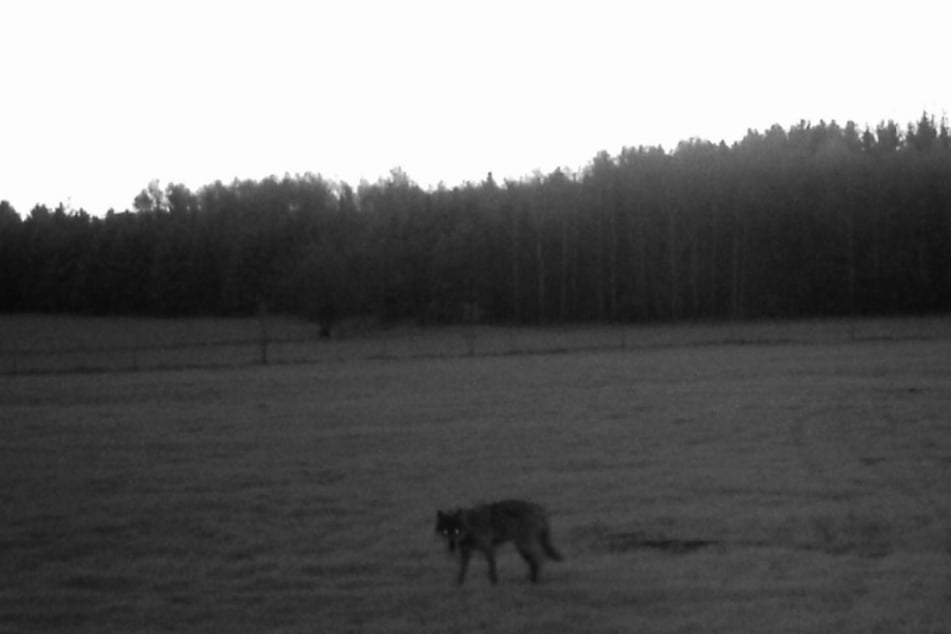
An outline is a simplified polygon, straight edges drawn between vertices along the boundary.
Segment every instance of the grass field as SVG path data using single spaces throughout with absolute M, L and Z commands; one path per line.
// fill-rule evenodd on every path
M 951 612 L 951 339 L 764 345 L 713 345 L 479 357 L 357 360 L 343 363 L 148 372 L 0 377 L 0 632 L 124 632 L 157 631 L 294 632 L 948 632 Z M 519 496 L 547 505 L 564 562 L 547 565 L 537 586 L 528 583 L 526 568 L 510 545 L 499 552 L 499 586 L 489 585 L 484 560 L 474 559 L 465 587 L 453 586 L 456 565 L 433 535 L 435 509 Z
M 220 318 L 168 319 L 79 317 L 60 315 L 0 315 L 0 376 L 51 373 L 101 372 L 235 367 L 260 364 L 264 358 L 271 364 L 332 363 L 358 360 L 440 358 L 668 347 L 692 345 L 787 343 L 830 344 L 846 342 L 951 339 L 951 316 L 935 316 L 910 318 L 688 323 L 673 325 L 618 324 L 533 327 L 497 327 L 489 326 L 426 328 L 402 325 L 385 328 L 358 321 L 338 327 L 332 340 L 320 338 L 316 323 L 273 315 L 262 322 L 255 318 Z

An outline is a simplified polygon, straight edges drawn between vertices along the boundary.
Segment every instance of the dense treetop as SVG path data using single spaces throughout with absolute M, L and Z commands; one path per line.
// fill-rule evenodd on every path
M 890 121 L 873 130 L 822 122 L 751 132 L 731 146 L 690 139 L 669 152 L 657 147 L 625 148 L 616 156 L 601 152 L 579 173 L 563 170 L 499 184 L 489 174 L 483 182 L 425 191 L 398 169 L 377 182 L 353 187 L 311 175 L 209 184 L 194 192 L 183 186 L 151 184 L 134 199 L 134 210 L 94 217 L 87 212 L 36 206 L 23 219 L 7 202 L 0 202 L 0 311 L 160 315 L 240 315 L 260 309 L 305 315 L 328 326 L 350 315 L 374 315 L 386 321 L 529 323 L 778 317 L 947 311 L 951 306 L 951 140 L 947 123 L 926 115 L 904 129 Z

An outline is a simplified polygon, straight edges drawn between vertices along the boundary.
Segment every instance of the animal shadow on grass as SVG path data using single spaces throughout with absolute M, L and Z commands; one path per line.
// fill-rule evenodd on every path
M 684 555 L 694 553 L 712 547 L 725 548 L 725 543 L 715 539 L 675 537 L 659 532 L 651 532 L 635 529 L 617 530 L 600 523 L 574 527 L 569 538 L 579 549 L 617 554 L 643 550 L 649 550 L 674 555 Z
M 824 553 L 830 555 L 855 555 L 866 558 L 878 558 L 886 556 L 894 550 L 893 532 L 887 522 L 880 519 L 859 516 L 851 513 L 842 516 L 817 516 L 785 523 L 768 530 L 762 538 L 729 540 L 675 537 L 661 533 L 653 533 L 642 530 L 613 530 L 601 524 L 578 527 L 573 531 L 572 540 L 595 551 L 619 553 L 647 550 L 674 555 L 685 555 L 712 548 L 721 553 L 732 547 L 751 548 L 781 548 Z
M 720 544 L 718 540 L 672 538 L 664 536 L 651 536 L 640 531 L 630 531 L 628 532 L 608 532 L 602 538 L 604 547 L 609 551 L 617 553 L 643 549 L 647 549 L 664 552 L 675 555 L 682 555 L 692 553 L 699 550 Z

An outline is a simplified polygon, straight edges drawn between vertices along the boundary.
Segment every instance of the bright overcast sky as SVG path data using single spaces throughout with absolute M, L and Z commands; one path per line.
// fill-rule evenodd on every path
M 101 215 L 110 206 L 122 211 L 149 181 L 180 182 L 194 189 L 214 181 L 311 172 L 356 185 L 363 179 L 374 181 L 399 165 L 423 187 L 482 180 L 490 170 L 498 180 L 586 164 L 601 149 L 615 156 L 623 146 L 663 144 L 668 149 L 684 138 L 736 141 L 748 130 L 822 119 L 873 125 L 890 117 L 903 126 L 926 110 L 940 118 L 951 109 L 948 2 L 668 1 L 634 2 L 570 1 L 281 1 L 3 0 L 0 4 L 0 195 L 25 216 L 35 203 L 59 204 Z

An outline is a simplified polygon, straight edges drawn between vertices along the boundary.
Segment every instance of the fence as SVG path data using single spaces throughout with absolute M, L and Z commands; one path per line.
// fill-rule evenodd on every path
M 343 339 L 322 339 L 318 337 L 269 338 L 263 328 L 259 337 L 232 340 L 113 346 L 21 348 L 0 349 L 0 376 L 52 373 L 133 371 L 173 369 L 235 367 L 259 364 L 324 363 L 377 359 L 403 359 L 487 356 L 708 345 L 827 344 L 880 340 L 951 339 L 951 316 L 923 318 L 657 325 L 646 326 L 610 325 L 563 327 L 494 327 L 419 329 L 399 329 Z

